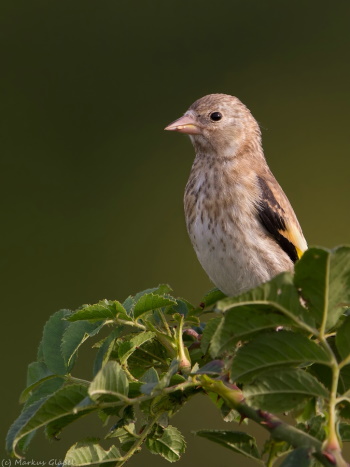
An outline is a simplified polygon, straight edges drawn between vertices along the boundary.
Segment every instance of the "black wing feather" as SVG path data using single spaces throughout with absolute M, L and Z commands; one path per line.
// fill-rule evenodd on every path
M 258 177 L 259 185 L 261 189 L 261 197 L 258 209 L 258 215 L 261 222 L 265 228 L 274 239 L 290 258 L 295 263 L 298 259 L 297 251 L 293 243 L 288 240 L 280 231 L 286 231 L 286 225 L 283 217 L 284 211 L 280 205 L 266 182 L 262 177 Z

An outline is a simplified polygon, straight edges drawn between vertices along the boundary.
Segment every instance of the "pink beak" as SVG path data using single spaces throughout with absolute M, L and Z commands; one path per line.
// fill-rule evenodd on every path
M 176 131 L 180 133 L 191 134 L 198 134 L 202 133 L 195 119 L 190 115 L 184 115 L 170 124 L 165 128 L 165 130 L 172 131 Z

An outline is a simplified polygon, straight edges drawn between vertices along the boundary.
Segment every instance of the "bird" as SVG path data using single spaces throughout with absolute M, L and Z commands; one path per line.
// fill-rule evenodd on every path
M 165 130 L 188 134 L 195 151 L 195 157 L 184 193 L 184 209 L 188 233 L 199 261 L 214 285 L 228 296 L 239 295 L 268 281 L 280 273 L 293 270 L 294 264 L 308 247 L 297 218 L 287 197 L 269 168 L 263 152 L 261 131 L 258 123 L 249 110 L 237 97 L 225 94 L 209 94 L 195 101 L 183 116 L 168 125 Z

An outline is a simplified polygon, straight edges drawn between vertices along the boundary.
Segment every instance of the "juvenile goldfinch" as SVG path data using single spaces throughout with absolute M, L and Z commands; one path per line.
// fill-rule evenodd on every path
M 259 125 L 248 109 L 238 98 L 223 94 L 210 94 L 194 102 L 183 116 L 169 125 L 164 129 L 189 135 L 195 150 L 195 158 L 185 190 L 184 203 L 186 221 L 188 232 L 200 263 L 214 284 L 227 295 L 236 295 L 269 280 L 280 272 L 292 270 L 294 263 L 308 247 L 295 214 L 288 199 L 267 165 L 263 152 Z

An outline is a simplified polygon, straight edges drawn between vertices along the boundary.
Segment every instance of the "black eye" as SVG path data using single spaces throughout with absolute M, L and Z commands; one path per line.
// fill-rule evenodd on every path
M 219 112 L 214 112 L 210 114 L 210 119 L 213 121 L 218 121 L 222 119 L 222 114 Z

